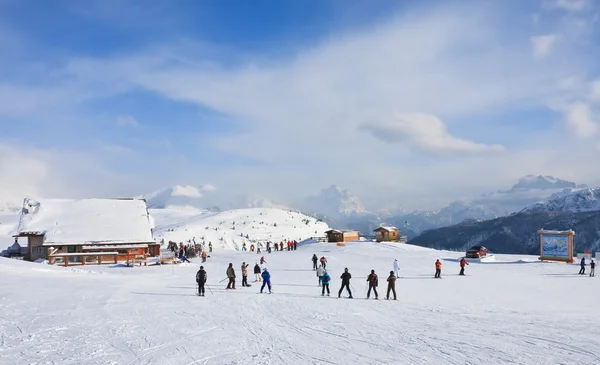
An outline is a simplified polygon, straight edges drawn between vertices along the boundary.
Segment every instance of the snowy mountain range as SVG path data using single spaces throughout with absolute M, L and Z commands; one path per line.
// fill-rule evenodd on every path
M 534 212 L 547 211 L 564 211 L 577 212 L 600 211 L 600 188 L 596 188 L 592 189 L 584 189 L 560 196 L 555 196 L 545 202 L 535 204 L 522 210 L 524 211 Z

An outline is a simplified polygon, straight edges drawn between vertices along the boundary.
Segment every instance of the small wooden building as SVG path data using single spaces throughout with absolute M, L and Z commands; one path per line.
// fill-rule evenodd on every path
M 400 237 L 399 234 L 400 232 L 398 228 L 394 227 L 389 227 L 381 226 L 374 230 L 376 236 L 375 237 L 377 242 L 398 242 Z
M 345 242 L 358 241 L 360 238 L 360 233 L 357 231 L 343 231 L 333 229 L 325 232 L 327 238 L 327 242 L 333 242 L 331 243 L 341 242 Z

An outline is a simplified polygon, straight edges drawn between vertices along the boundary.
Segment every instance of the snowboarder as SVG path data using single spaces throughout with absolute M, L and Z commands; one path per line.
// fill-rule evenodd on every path
M 235 286 L 235 279 L 236 277 L 232 262 L 231 264 L 230 262 L 229 265 L 229 266 L 226 272 L 227 276 L 229 280 L 228 284 L 226 288 L 227 289 L 236 289 Z
M 248 272 L 247 267 L 248 269 L 248 263 L 247 265 L 244 261 L 241 266 L 242 276 L 242 284 L 243 288 L 244 286 L 248 287 L 250 286 L 247 281 Z
M 585 257 L 583 257 L 580 262 L 580 268 L 581 266 L 579 273 L 581 275 L 585 275 Z
M 209 246 L 208 244 L 209 248 L 209 252 L 212 253 L 213 245 L 212 247 L 212 243 L 213 242 L 209 241 Z
M 261 288 L 260 293 L 263 293 L 265 286 L 268 286 L 269 292 L 270 293 L 272 293 L 271 284 L 271 278 L 270 273 L 269 273 L 267 268 L 264 268 L 262 275 L 263 281 L 262 287 Z
M 367 295 L 367 300 L 370 296 L 371 291 L 372 289 L 375 295 L 375 299 L 378 299 L 378 294 L 376 288 L 378 285 L 378 277 L 375 273 L 375 270 L 371 270 L 371 272 L 368 276 L 366 281 L 369 283 L 369 287 Z
M 595 268 L 596 264 L 594 260 L 592 258 L 590 265 L 591 270 L 590 271 L 590 277 L 594 277 L 595 275 Z
M 264 265 L 262 264 L 266 263 L 266 261 L 263 255 L 260 260 L 260 265 Z
M 465 275 L 464 271 L 465 269 L 465 265 L 469 265 L 465 258 L 466 257 L 463 257 L 460 262 L 460 265 L 461 269 L 459 275 L 463 276 Z
M 316 255 L 317 254 L 313 254 L 312 260 L 313 264 L 313 270 L 317 270 L 317 266 L 318 258 Z
M 393 271 L 390 271 L 390 275 L 387 279 L 388 284 L 387 291 L 386 299 L 389 300 L 390 294 L 390 292 L 393 292 L 394 298 L 394 300 L 397 300 L 396 289 L 395 291 L 396 276 L 395 276 Z
M 322 284 L 323 282 L 322 289 L 322 296 L 324 296 L 325 292 L 326 289 L 327 291 L 327 296 L 330 296 L 330 290 L 329 286 L 331 279 L 330 275 L 323 269 L 324 271 L 324 273 L 322 277 Z
M 340 277 L 342 280 L 342 284 L 340 289 L 338 293 L 338 297 L 339 299 L 344 288 L 345 287 L 346 288 L 349 294 L 349 298 L 353 298 L 352 295 L 350 288 L 350 283 L 351 275 L 348 271 L 348 268 L 344 268 L 344 272 Z
M 320 258 L 320 262 L 323 268 L 326 268 L 327 261 L 325 257 L 324 256 Z
M 198 284 L 198 295 L 200 296 L 204 296 L 205 292 L 205 290 L 204 286 L 207 280 L 207 274 L 203 266 L 200 266 L 200 268 L 196 276 L 196 280 Z
M 393 265 L 393 269 L 396 277 L 400 276 L 399 275 L 399 264 L 397 259 L 395 259 Z
M 256 262 L 254 269 L 255 278 L 255 282 L 259 282 L 262 281 L 261 278 L 261 271 L 260 266 Z
M 441 263 L 438 258 L 435 263 L 435 267 L 436 269 L 435 274 L 435 278 L 441 278 L 441 271 L 442 263 Z
M 323 280 L 323 276 L 326 271 L 322 266 L 318 267 L 318 268 L 316 273 L 319 280 L 319 286 L 321 286 Z

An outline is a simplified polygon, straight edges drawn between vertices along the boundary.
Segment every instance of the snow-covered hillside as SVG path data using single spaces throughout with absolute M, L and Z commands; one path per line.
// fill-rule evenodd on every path
M 600 188 L 593 189 L 585 189 L 573 192 L 567 195 L 555 197 L 545 202 L 536 204 L 523 210 L 535 212 L 538 211 L 566 211 L 575 212 L 600 211 Z
M 206 297 L 197 297 L 195 278 L 200 263 L 128 268 L 120 266 L 63 268 L 0 258 L 0 363 L 13 365 L 30 364 L 289 364 L 455 364 L 459 365 L 516 364 L 596 364 L 600 362 L 600 327 L 596 325 L 599 279 L 578 275 L 578 265 L 538 262 L 534 256 L 496 256 L 496 262 L 469 264 L 465 277 L 458 276 L 458 253 L 436 251 L 408 245 L 381 244 L 364 242 L 338 247 L 333 244 L 311 244 L 299 246 L 297 251 L 265 254 L 275 293 L 261 295 L 259 283 L 253 283 L 247 288 L 240 285 L 240 265 L 244 261 L 253 265 L 261 255 L 248 253 L 216 250 L 204 265 L 208 275 Z M 331 297 L 323 297 L 310 260 L 313 254 L 326 256 L 331 277 Z M 401 278 L 395 283 L 399 301 L 385 301 L 386 280 L 395 257 L 399 261 Z M 379 274 L 379 301 L 366 300 L 366 277 L 372 268 Z M 350 288 L 355 299 L 337 298 L 341 274 L 347 266 L 352 276 Z M 231 261 L 238 276 L 236 290 L 225 290 L 225 270 Z M 433 279 L 434 261 L 442 259 L 442 279 Z
M 307 238 L 324 236 L 324 232 L 329 229 L 328 225 L 313 218 L 300 213 L 286 210 L 267 208 L 249 208 L 232 210 L 221 212 L 196 211 L 175 209 L 151 209 L 150 213 L 154 218 L 156 226 L 154 238 L 166 240 L 164 241 L 186 242 L 195 238 L 196 241 L 212 242 L 214 247 L 235 250 L 240 249 L 245 241 L 249 247 L 252 242 L 258 242 L 289 240 L 302 240 Z

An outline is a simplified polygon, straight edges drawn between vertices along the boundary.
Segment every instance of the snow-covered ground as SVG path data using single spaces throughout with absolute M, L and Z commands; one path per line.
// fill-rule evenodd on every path
M 5 364 L 503 364 L 600 364 L 600 331 L 598 309 L 600 279 L 577 275 L 578 265 L 536 262 L 535 257 L 500 255 L 491 263 L 470 263 L 466 277 L 458 277 L 458 253 L 437 251 L 406 245 L 357 242 L 342 247 L 321 243 L 299 246 L 297 251 L 265 254 L 267 265 L 272 274 L 274 294 L 259 294 L 257 283 L 245 289 L 238 278 L 236 291 L 226 291 L 223 280 L 228 262 L 233 262 L 239 278 L 242 260 L 250 264 L 250 270 L 260 255 L 217 248 L 205 265 L 210 289 L 203 298 L 196 296 L 195 274 L 200 264 L 199 260 L 175 266 L 63 268 L 0 258 L 0 363 Z M 399 259 L 401 278 L 397 281 L 398 301 L 366 300 L 366 276 L 372 268 L 380 275 L 380 298 L 384 297 L 387 276 L 395 258 Z M 311 269 L 313 253 L 326 256 L 332 278 L 332 297 L 321 297 L 315 273 Z M 337 299 L 340 275 L 345 267 L 350 269 L 355 299 Z M 443 259 L 442 279 L 433 279 L 434 260 Z
M 263 244 L 267 241 L 279 242 L 283 240 L 296 240 L 300 241 L 312 237 L 322 237 L 329 228 L 326 224 L 306 215 L 293 211 L 270 208 L 249 208 L 231 210 L 217 213 L 190 209 L 150 209 L 150 213 L 154 218 L 156 228 L 154 232 L 155 238 L 166 241 L 185 242 L 194 238 L 198 241 L 212 242 L 215 248 L 223 248 L 233 250 L 239 250 L 246 241 L 248 249 L 252 243 L 259 241 Z

